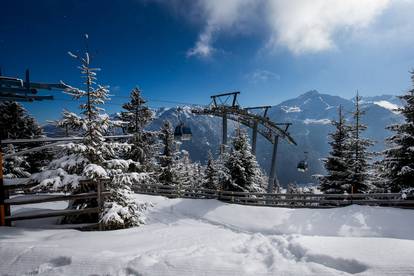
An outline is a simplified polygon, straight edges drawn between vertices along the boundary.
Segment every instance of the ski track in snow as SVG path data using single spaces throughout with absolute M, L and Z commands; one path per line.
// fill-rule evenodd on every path
M 136 228 L 116 231 L 98 232 L 81 232 L 74 230 L 45 230 L 21 228 L 0 228 L 0 275 L 7 275 L 353 275 L 414 275 L 414 266 L 410 258 L 414 249 L 414 234 L 410 234 L 410 230 L 393 232 L 383 226 L 392 223 L 390 227 L 413 226 L 413 215 L 410 211 L 387 208 L 379 209 L 355 206 L 333 210 L 319 210 L 255 207 L 226 204 L 213 200 L 169 199 L 161 197 L 137 195 L 139 201 L 152 201 L 155 205 L 147 211 L 148 219 L 147 225 Z M 322 217 L 327 221 L 326 227 L 332 226 L 332 231 L 324 231 L 308 222 L 318 223 Z M 344 221 L 339 225 L 332 215 L 349 216 L 348 220 L 339 217 L 339 221 Z M 379 222 L 379 229 L 372 227 L 375 222 Z M 309 221 L 301 221 L 303 217 L 308 217 Z M 379 218 L 379 211 L 384 214 Z M 385 221 L 392 216 L 393 220 Z

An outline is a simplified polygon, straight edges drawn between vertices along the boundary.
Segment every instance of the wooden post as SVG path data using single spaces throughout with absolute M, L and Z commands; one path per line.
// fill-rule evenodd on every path
M 11 226 L 11 222 L 7 222 L 5 218 L 7 217 L 5 216 L 10 216 L 10 206 L 9 206 L 5 204 L 5 200 L 8 199 L 9 191 L 4 187 L 3 172 L 3 156 L 1 148 L 1 140 L 0 142 L 0 226 Z
M 97 182 L 97 201 L 99 210 L 98 217 L 99 231 L 101 231 L 103 230 L 103 226 L 101 222 L 100 221 L 100 216 L 103 210 L 103 205 L 102 190 L 102 183 L 103 183 L 101 179 L 98 179 Z
M 5 220 L 5 207 L 4 202 L 5 198 L 5 192 L 3 180 L 3 160 L 1 146 L 0 147 L 0 226 L 4 226 L 6 225 Z

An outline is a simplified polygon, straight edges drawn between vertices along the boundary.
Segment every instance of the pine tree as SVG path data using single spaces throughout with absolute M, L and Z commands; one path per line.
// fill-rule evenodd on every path
M 85 90 L 69 86 L 64 91 L 77 100 L 85 100 L 80 106 L 80 116 L 65 110 L 63 120 L 66 125 L 72 129 L 80 130 L 83 138 L 80 143 L 71 143 L 63 145 L 59 158 L 50 163 L 48 170 L 32 176 L 34 180 L 39 181 L 38 189 L 52 189 L 74 193 L 89 192 L 95 187 L 79 186 L 79 180 L 85 178 L 93 180 L 109 178 L 110 180 L 105 188 L 110 191 L 110 195 L 105 198 L 104 209 L 99 219 L 103 222 L 106 229 L 114 229 L 135 226 L 143 221 L 141 209 L 145 207 L 135 202 L 129 184 L 132 176 L 127 173 L 128 169 L 134 161 L 119 159 L 120 152 L 124 151 L 127 144 L 106 142 L 104 136 L 112 124 L 108 115 L 103 113 L 104 109 L 100 107 L 108 98 L 109 91 L 107 87 L 96 84 L 96 73 L 99 69 L 90 67 L 90 57 L 87 50 L 83 57 L 68 53 L 81 62 L 80 68 L 82 76 L 85 80 Z M 71 202 L 69 208 L 74 209 L 80 209 L 96 207 L 96 200 L 76 200 Z M 75 223 L 80 222 L 96 221 L 96 217 L 88 215 L 65 218 L 65 222 Z
M 414 187 L 414 72 L 413 70 L 411 73 L 411 79 L 413 84 L 413 88 L 404 95 L 398 97 L 405 102 L 405 106 L 398 109 L 398 110 L 405 118 L 404 123 L 392 125 L 386 128 L 396 133 L 386 140 L 390 147 L 384 151 L 384 158 L 382 162 L 384 170 L 382 175 L 389 189 L 393 192 L 399 192 L 405 189 Z
M 159 134 L 159 138 L 161 141 L 162 147 L 162 152 L 159 157 L 159 162 L 160 164 L 158 178 L 159 182 L 165 185 L 174 185 L 178 184 L 177 179 L 177 172 L 175 166 L 176 151 L 174 138 L 171 123 L 166 120 L 163 124 L 160 130 Z
M 367 126 L 361 123 L 361 119 L 365 112 L 361 110 L 360 102 L 362 98 L 357 94 L 355 100 L 355 109 L 353 113 L 353 124 L 351 129 L 350 144 L 351 159 L 348 165 L 350 168 L 349 182 L 351 185 L 351 192 L 356 193 L 361 193 L 369 191 L 370 187 L 369 182 L 369 173 L 368 173 L 370 166 L 369 161 L 372 155 L 369 151 L 368 153 L 368 148 L 373 145 L 373 142 L 369 139 L 362 137 L 362 132 L 366 130 Z
M 251 149 L 248 137 L 246 133 L 240 129 L 238 129 L 235 136 L 232 141 L 232 147 L 231 154 L 227 158 L 225 164 L 231 177 L 230 181 L 225 182 L 223 189 L 230 191 L 247 191 L 256 192 L 263 191 L 263 188 L 266 184 L 266 180 L 256 160 L 255 156 L 251 153 Z
M 219 173 L 216 162 L 213 157 L 213 156 L 210 150 L 208 153 L 208 158 L 207 165 L 205 171 L 205 175 L 203 181 L 203 187 L 207 189 L 210 189 L 215 190 L 219 188 L 219 183 L 220 185 L 219 178 Z
M 16 102 L 4 102 L 0 104 L 0 140 L 11 139 L 22 139 L 37 138 L 42 136 L 43 134 L 42 130 L 35 120 L 30 116 L 25 108 L 20 104 Z
M 26 139 L 39 138 L 43 136 L 43 130 L 35 120 L 20 103 L 14 102 L 4 102 L 0 104 L 0 140 L 9 139 Z M 11 167 L 18 162 L 23 166 L 19 167 L 21 174 L 8 174 L 9 176 L 14 175 L 22 175 L 18 177 L 28 176 L 30 173 L 39 172 L 51 159 L 53 155 L 46 150 L 42 150 L 42 151 L 30 153 L 25 155 L 14 158 L 9 158 L 5 160 L 5 167 Z M 19 151 L 29 147 L 36 147 L 42 144 L 37 143 L 35 144 L 29 144 L 14 146 L 11 152 Z M 10 160 L 14 164 L 7 164 Z M 28 173 L 23 173 L 23 170 Z
M 18 156 L 14 155 L 16 151 L 13 145 L 9 144 L 7 148 L 6 149 L 5 154 L 10 156 L 12 157 L 6 157 L 5 159 L 3 171 L 5 179 L 6 178 L 26 178 L 30 176 L 30 173 L 28 172 L 29 168 L 29 164 L 23 156 Z
M 125 128 L 127 133 L 137 133 L 141 132 L 144 128 L 146 126 L 150 123 L 153 117 L 152 111 L 145 105 L 147 101 L 141 96 L 141 91 L 137 86 L 130 92 L 130 101 L 122 106 L 125 111 L 122 111 L 120 115 L 121 120 L 126 123 Z
M 324 161 L 324 166 L 328 174 L 319 178 L 320 188 L 324 193 L 339 194 L 349 191 L 351 189 L 349 181 L 350 170 L 348 166 L 351 157 L 349 143 L 351 128 L 346 123 L 343 113 L 342 106 L 339 106 L 339 116 L 338 121 L 331 121 L 335 128 L 335 131 L 329 134 L 331 140 L 329 143 L 331 147 L 330 155 Z
M 139 162 L 139 168 L 131 168 L 132 171 L 138 170 L 142 172 L 150 172 L 154 170 L 154 160 L 157 149 L 156 137 L 157 133 L 143 130 L 151 121 L 153 117 L 152 111 L 145 105 L 146 101 L 141 95 L 139 88 L 134 88 L 131 92 L 130 96 L 131 100 L 123 105 L 123 109 L 126 110 L 120 113 L 120 118 L 124 127 L 124 131 L 134 135 L 131 141 L 132 145 L 127 157 L 132 159 L 134 161 Z

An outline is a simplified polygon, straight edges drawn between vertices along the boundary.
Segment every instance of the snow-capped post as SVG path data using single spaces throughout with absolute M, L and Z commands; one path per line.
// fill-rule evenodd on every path
M 103 196 L 102 198 L 103 183 L 102 179 L 98 179 L 96 183 L 97 187 L 97 199 L 99 211 L 99 216 L 100 218 L 103 210 Z M 103 226 L 101 220 L 99 220 L 99 230 L 101 231 L 103 230 Z

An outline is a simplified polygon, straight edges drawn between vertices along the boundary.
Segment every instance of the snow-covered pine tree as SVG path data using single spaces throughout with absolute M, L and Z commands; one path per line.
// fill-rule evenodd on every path
M 19 103 L 11 101 L 13 102 L 4 102 L 0 103 L 0 140 L 9 139 L 25 139 L 41 137 L 43 135 L 42 130 L 35 120 L 30 116 L 25 108 Z
M 219 174 L 216 162 L 214 159 L 211 151 L 209 151 L 208 154 L 208 159 L 204 177 L 203 182 L 203 188 L 215 190 L 219 188 Z
M 355 109 L 353 113 L 353 123 L 351 129 L 351 133 L 350 137 L 349 142 L 351 157 L 350 162 L 348 165 L 350 169 L 349 180 L 350 185 L 351 183 L 351 192 L 356 193 L 362 193 L 367 192 L 371 188 L 369 184 L 370 180 L 369 170 L 370 166 L 369 161 L 373 155 L 368 150 L 369 147 L 373 145 L 373 141 L 369 139 L 362 137 L 362 133 L 367 129 L 366 125 L 362 124 L 361 120 L 365 112 L 360 109 L 361 98 L 357 92 L 355 99 Z
M 225 165 L 227 168 L 231 177 L 229 181 L 223 183 L 223 190 L 232 191 L 241 191 L 260 192 L 264 191 L 264 187 L 266 184 L 266 179 L 257 162 L 255 157 L 251 152 L 251 148 L 249 143 L 249 139 L 245 131 L 240 128 L 236 130 L 236 134 L 232 141 L 232 148 L 231 152 L 226 159 Z
M 136 87 L 131 92 L 130 97 L 130 101 L 122 106 L 125 111 L 122 111 L 119 116 L 120 119 L 123 123 L 124 132 L 134 135 L 130 142 L 131 142 L 131 149 L 126 156 L 136 162 L 139 162 L 139 168 L 131 168 L 132 171 L 148 172 L 153 172 L 154 168 L 154 160 L 157 149 L 157 145 L 156 141 L 158 133 L 144 130 L 144 129 L 151 121 L 153 117 L 152 111 L 145 105 L 146 103 L 145 99 L 142 97 L 140 89 Z
M 121 111 L 120 118 L 121 120 L 126 123 L 125 127 L 126 133 L 137 133 L 144 129 L 144 127 L 148 125 L 151 121 L 153 117 L 153 113 L 146 105 L 146 101 L 141 94 L 141 90 L 137 87 L 132 89 L 130 96 L 130 102 L 123 104 L 122 108 L 126 111 Z
M 80 61 L 80 68 L 82 76 L 85 80 L 85 90 L 69 86 L 64 91 L 77 100 L 85 100 L 80 106 L 80 115 L 67 111 L 63 112 L 63 120 L 68 127 L 80 130 L 83 138 L 80 143 L 71 143 L 62 145 L 59 158 L 50 163 L 48 170 L 32 176 L 34 180 L 39 181 L 38 189 L 51 189 L 73 193 L 88 192 L 96 187 L 80 186 L 78 182 L 82 179 L 90 179 L 95 180 L 108 177 L 110 180 L 105 188 L 110 191 L 110 195 L 105 198 L 104 207 L 100 219 L 106 229 L 114 229 L 135 226 L 143 222 L 142 210 L 146 205 L 135 203 L 129 184 L 132 176 L 126 173 L 133 160 L 118 159 L 119 153 L 124 151 L 126 144 L 106 142 L 104 136 L 111 125 L 111 121 L 108 115 L 103 113 L 104 109 L 100 107 L 108 98 L 109 91 L 107 87 L 96 84 L 96 73 L 99 69 L 90 67 L 90 57 L 87 50 L 83 57 L 68 53 L 73 57 Z M 96 206 L 96 200 L 76 200 L 71 202 L 69 208 L 76 209 L 82 209 Z M 96 217 L 88 215 L 65 218 L 65 221 L 73 223 L 80 222 L 96 221 Z
M 179 185 L 184 188 L 191 189 L 195 190 L 197 188 L 202 187 L 202 184 L 204 176 L 204 169 L 199 162 L 192 162 L 190 158 L 189 152 L 185 150 L 182 150 L 176 154 L 178 158 L 174 163 L 174 170 L 176 173 L 176 180 Z
M 13 145 L 9 144 L 5 151 L 6 156 L 7 155 L 11 155 L 11 157 L 6 157 L 4 161 L 4 166 L 3 171 L 5 179 L 6 178 L 26 178 L 30 176 L 30 173 L 28 172 L 29 168 L 29 164 L 23 156 L 17 156 L 13 154 L 16 152 L 15 149 Z
M 331 147 L 330 155 L 324 160 L 324 165 L 328 175 L 326 175 L 319 177 L 320 189 L 323 193 L 340 194 L 350 191 L 350 185 L 349 181 L 350 169 L 348 166 L 351 156 L 349 144 L 350 133 L 351 127 L 347 124 L 343 113 L 342 106 L 339 106 L 339 117 L 337 121 L 331 121 L 335 129 L 329 136 L 331 140 L 329 143 Z
M 36 121 L 19 102 L 4 102 L 0 104 L 0 140 L 9 139 L 24 139 L 39 138 L 43 136 L 43 131 Z M 40 171 L 42 167 L 48 163 L 53 155 L 46 150 L 42 150 L 42 151 L 30 153 L 19 157 L 6 159 L 4 166 L 12 169 L 15 164 L 20 163 L 19 174 L 8 174 L 9 176 L 14 175 L 21 175 L 19 177 L 32 173 Z M 15 152 L 24 149 L 24 147 L 33 147 L 41 145 L 38 143 L 36 144 L 26 144 L 22 146 L 15 146 L 11 149 L 4 148 L 4 151 Z M 10 160 L 13 164 L 7 164 Z M 23 173 L 24 169 L 27 173 Z
M 411 79 L 413 87 L 404 95 L 398 97 L 405 102 L 404 106 L 397 110 L 404 116 L 405 120 L 403 123 L 389 126 L 386 128 L 394 132 L 394 134 L 386 140 L 389 146 L 391 146 L 384 151 L 384 158 L 382 161 L 384 171 L 382 175 L 386 183 L 387 188 L 392 192 L 399 192 L 405 189 L 414 187 L 414 70 L 411 73 Z
M 166 120 L 161 127 L 159 134 L 159 139 L 161 140 L 162 150 L 161 154 L 159 156 L 159 167 L 158 180 L 161 184 L 168 185 L 174 185 L 178 184 L 177 179 L 178 175 L 176 169 L 175 162 L 176 164 L 176 148 L 173 133 L 172 126 L 170 121 Z

